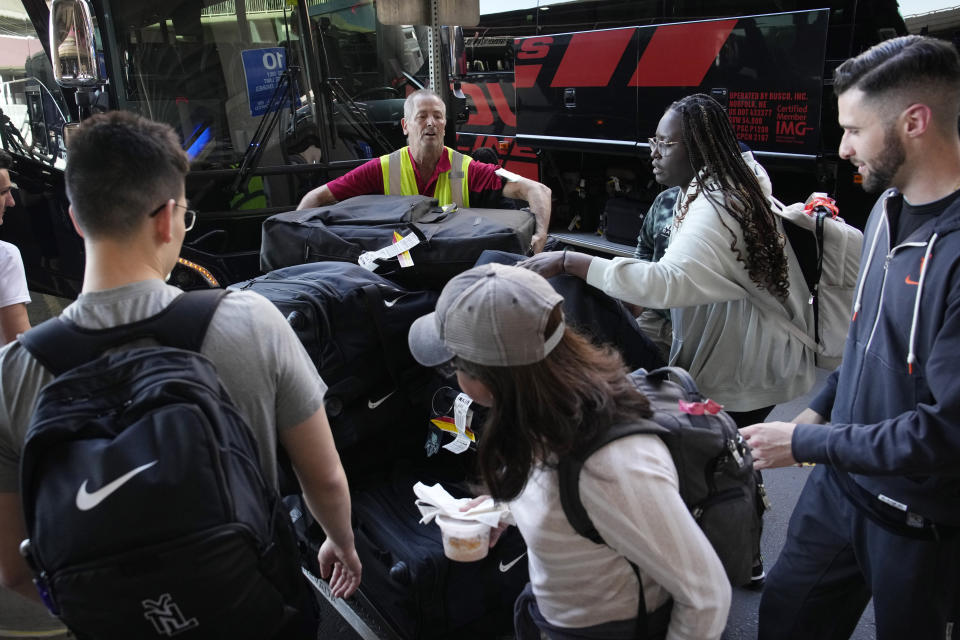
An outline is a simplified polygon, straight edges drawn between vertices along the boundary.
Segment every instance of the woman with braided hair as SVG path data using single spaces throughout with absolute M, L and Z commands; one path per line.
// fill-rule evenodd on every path
M 702 167 L 705 176 L 715 176 L 715 181 L 694 181 L 695 189 L 679 202 L 679 209 L 675 215 L 675 224 L 679 227 L 692 202 L 699 196 L 712 200 L 717 207 L 726 207 L 727 212 L 740 226 L 746 251 L 737 246 L 738 235 L 721 220 L 731 237 L 731 248 L 747 268 L 751 280 L 781 300 L 787 298 L 789 286 L 785 239 L 780 229 L 776 214 L 770 210 L 768 197 L 760 183 L 760 176 L 769 185 L 769 178 L 750 153 L 741 154 L 727 115 L 713 98 L 704 94 L 694 94 L 672 104 L 669 109 L 679 114 L 682 120 L 681 129 L 691 166 Z
M 780 221 L 767 202 L 772 190 L 767 174 L 748 151 L 742 154 L 722 106 L 709 96 L 697 93 L 670 104 L 660 121 L 650 147 L 654 177 L 662 186 L 680 186 L 668 248 L 657 263 L 624 258 L 606 259 L 568 251 L 539 254 L 519 264 L 548 277 L 564 272 L 576 275 L 614 297 L 642 307 L 670 309 L 674 332 L 669 363 L 688 369 L 704 395 L 724 405 L 741 427 L 762 421 L 775 404 L 791 400 L 810 389 L 815 379 L 814 355 L 799 338 L 784 329 L 779 313 L 804 332 L 813 320 L 800 267 L 784 235 Z

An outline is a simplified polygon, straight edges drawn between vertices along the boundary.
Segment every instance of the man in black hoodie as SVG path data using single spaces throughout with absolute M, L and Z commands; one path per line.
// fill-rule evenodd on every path
M 960 111 L 960 58 L 950 42 L 909 35 L 883 42 L 837 68 L 834 78 L 840 124 L 844 131 L 839 153 L 857 166 L 866 190 L 884 191 L 867 221 L 860 275 L 843 362 L 810 406 L 791 423 L 765 423 L 741 430 L 752 448 L 757 468 L 781 467 L 800 462 L 817 462 L 792 515 L 784 548 L 768 579 L 760 607 L 759 638 L 841 638 L 850 636 L 871 596 L 874 600 L 878 638 L 960 638 L 960 377 L 956 365 L 960 352 L 960 139 L 956 122 Z

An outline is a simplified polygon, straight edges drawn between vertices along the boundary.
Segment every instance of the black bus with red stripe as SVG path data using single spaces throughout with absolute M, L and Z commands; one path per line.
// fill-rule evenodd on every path
M 804 199 L 812 190 L 833 193 L 848 219 L 857 224 L 865 220 L 870 200 L 858 187 L 852 166 L 837 157 L 840 136 L 831 84 L 832 71 L 840 62 L 877 42 L 907 32 L 894 0 L 849 0 L 820 3 L 797 0 L 777 2 L 740 1 L 692 2 L 653 0 L 605 2 L 541 3 L 538 8 L 482 17 L 480 26 L 467 32 L 468 77 L 464 85 L 471 116 L 460 129 L 459 146 L 465 152 L 482 145 L 499 148 L 505 168 L 549 183 L 559 200 L 555 209 L 557 224 L 565 224 L 575 208 L 602 209 L 612 176 L 618 177 L 617 187 L 638 193 L 657 189 L 650 179 L 647 142 L 665 108 L 675 100 L 695 92 L 709 93 L 725 105 L 738 137 L 771 173 L 776 194 L 785 201 Z

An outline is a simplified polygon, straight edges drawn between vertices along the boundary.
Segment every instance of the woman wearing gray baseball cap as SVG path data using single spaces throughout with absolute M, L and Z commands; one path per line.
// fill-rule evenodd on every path
M 677 472 L 665 444 L 655 435 L 641 434 L 617 439 L 588 458 L 579 480 L 580 497 L 605 544 L 596 544 L 576 533 L 566 518 L 560 504 L 555 462 L 614 425 L 643 420 L 651 415 L 648 399 L 628 380 L 626 368 L 616 350 L 598 347 L 564 324 L 561 296 L 538 274 L 518 267 L 491 264 L 469 270 L 451 280 L 440 295 L 436 311 L 416 320 L 408 338 L 413 356 L 426 367 L 452 363 L 462 390 L 488 409 L 486 422 L 479 428 L 478 461 L 480 475 L 491 496 L 506 503 L 528 546 L 530 583 L 515 605 L 515 626 L 518 639 L 539 638 L 542 631 L 553 640 L 596 638 L 615 640 L 637 637 L 640 588 L 647 608 L 648 637 L 720 638 L 725 625 L 730 601 L 730 587 L 721 563 L 679 496 Z

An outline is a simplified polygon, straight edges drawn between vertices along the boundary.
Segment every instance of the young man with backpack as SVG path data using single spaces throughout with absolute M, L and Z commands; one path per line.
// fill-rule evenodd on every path
M 71 139 L 65 186 L 71 201 L 70 215 L 85 244 L 86 262 L 82 294 L 60 317 L 84 334 L 144 321 L 170 309 L 183 292 L 163 282 L 176 263 L 185 234 L 192 226 L 197 214 L 187 207 L 184 182 L 189 163 L 172 128 L 123 111 L 88 118 Z M 320 566 L 335 596 L 348 597 L 360 583 L 361 565 L 354 548 L 347 484 L 322 404 L 326 387 L 297 338 L 275 307 L 259 295 L 232 291 L 216 302 L 199 352 L 213 364 L 223 390 L 216 400 L 235 407 L 240 424 L 246 423 L 255 443 L 249 445 L 258 456 L 265 494 L 277 494 L 277 443 L 288 453 L 310 510 L 328 535 L 319 553 Z M 55 376 L 20 339 L 0 350 L 0 573 L 0 583 L 34 600 L 42 597 L 31 583 L 31 571 L 17 550 L 27 533 L 21 502 L 21 483 L 18 471 L 30 422 L 44 407 L 40 392 Z M 101 478 L 109 460 L 82 470 L 89 482 L 65 487 L 78 510 L 93 513 L 136 492 L 136 483 L 163 468 L 162 461 Z M 171 612 L 176 612 L 176 597 L 158 593 L 156 601 L 145 602 L 167 617 L 153 621 L 169 625 Z M 176 450 L 181 441 L 175 436 L 157 438 L 159 454 Z M 133 348 L 158 344 L 152 339 L 140 339 L 116 351 L 121 356 Z M 248 496 L 224 496 L 227 504 L 248 505 Z M 183 334 L 194 330 L 192 317 L 183 322 Z M 62 536 L 75 539 L 81 531 L 61 531 Z M 182 612 L 185 628 L 191 621 L 189 612 Z M 219 637 L 212 628 L 201 637 Z M 198 517 L 183 510 L 182 519 Z M 159 391 L 166 394 L 172 385 L 165 384 Z M 34 484 L 43 488 L 42 473 Z M 36 506 L 23 502 L 28 513 Z M 101 603 L 107 611 L 111 602 Z
M 951 43 L 932 38 L 908 36 L 885 41 L 840 65 L 833 74 L 840 124 L 844 131 L 838 154 L 857 166 L 866 191 L 884 191 L 868 219 L 852 317 L 842 363 L 810 405 L 792 421 L 757 424 L 743 429 L 759 468 L 783 467 L 799 462 L 816 463 L 792 514 L 784 548 L 768 579 L 759 610 L 759 638 L 846 638 L 853 632 L 867 603 L 873 597 L 877 638 L 960 638 L 960 391 L 956 368 L 960 317 L 960 145 L 956 121 L 960 102 L 960 57 Z

